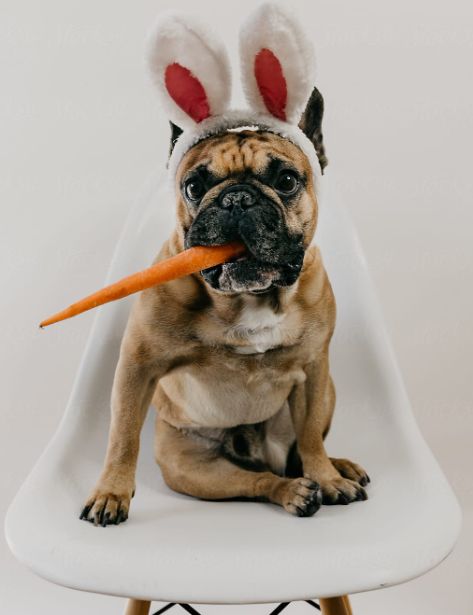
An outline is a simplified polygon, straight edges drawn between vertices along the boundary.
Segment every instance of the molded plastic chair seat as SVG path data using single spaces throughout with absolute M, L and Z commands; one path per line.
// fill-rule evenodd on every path
M 417 428 L 384 327 L 370 278 L 352 223 L 328 179 L 316 237 L 337 299 L 338 313 L 336 332 L 331 347 L 331 369 L 337 391 L 337 410 L 326 445 L 330 457 L 346 457 L 361 464 L 370 473 L 369 500 L 345 506 L 322 507 L 312 518 L 296 518 L 273 504 L 201 501 L 174 492 L 166 487 L 153 455 L 154 409 L 150 411 L 142 432 L 136 491 L 127 523 L 100 529 L 78 519 L 82 504 L 101 471 L 106 449 L 110 419 L 109 398 L 121 340 L 133 297 L 102 307 L 98 311 L 67 410 L 58 431 L 11 506 L 6 521 L 7 538 L 13 553 L 32 571 L 51 582 L 81 590 L 149 600 L 223 604 L 277 602 L 345 595 L 402 583 L 423 574 L 441 562 L 454 547 L 461 525 L 460 509 L 442 473 Z M 156 191 L 154 178 L 147 186 L 127 220 L 107 279 L 110 283 L 149 265 L 174 225 L 174 208 Z

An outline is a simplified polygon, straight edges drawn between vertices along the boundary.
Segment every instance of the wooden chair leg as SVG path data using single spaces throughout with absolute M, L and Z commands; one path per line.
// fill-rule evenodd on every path
M 151 603 L 150 601 L 146 601 L 133 599 L 128 599 L 125 610 L 124 615 L 148 615 L 150 609 Z
M 349 612 L 346 606 L 345 597 L 341 596 L 342 597 L 335 597 L 331 598 L 319 599 L 319 603 L 321 608 L 322 615 L 349 615 Z
M 348 596 L 346 595 L 342 597 L 344 599 L 347 612 L 348 615 L 353 615 L 353 610 L 352 612 L 350 601 Z

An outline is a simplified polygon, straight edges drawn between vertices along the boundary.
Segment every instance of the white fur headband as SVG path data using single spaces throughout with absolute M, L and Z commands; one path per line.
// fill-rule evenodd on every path
M 176 143 L 169 162 L 170 178 L 174 179 L 179 164 L 185 153 L 199 141 L 213 134 L 243 127 L 253 127 L 277 134 L 298 146 L 308 158 L 312 168 L 316 193 L 320 199 L 322 174 L 314 146 L 298 125 L 311 94 L 314 83 L 315 59 L 311 43 L 295 17 L 286 7 L 273 3 L 265 3 L 249 15 L 240 28 L 240 55 L 242 84 L 249 110 L 233 110 L 229 109 L 231 94 L 231 70 L 227 52 L 220 39 L 192 15 L 179 11 L 168 11 L 160 15 L 148 39 L 148 65 L 162 103 L 171 121 L 183 130 Z

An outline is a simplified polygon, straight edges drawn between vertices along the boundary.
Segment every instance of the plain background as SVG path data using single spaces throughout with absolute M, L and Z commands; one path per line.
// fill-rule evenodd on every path
M 473 218 L 470 145 L 472 141 L 473 111 L 471 72 L 473 37 L 471 2 L 406 0 L 386 3 L 373 0 L 300 0 L 292 2 L 313 38 L 318 58 L 318 84 L 326 100 L 325 138 L 330 164 L 328 172 L 339 182 L 357 226 L 374 278 L 390 334 L 420 427 L 454 489 L 464 511 L 464 530 L 454 553 L 433 572 L 406 585 L 352 597 L 355 613 L 470 614 L 473 608 L 471 577 L 473 570 L 472 398 Z M 1 207 L 0 274 L 1 278 L 0 505 L 2 515 L 55 431 L 71 390 L 93 317 L 91 313 L 45 331 L 38 330 L 38 321 L 101 286 L 120 230 L 134 198 L 150 169 L 165 162 L 169 136 L 166 118 L 160 113 L 142 63 L 144 37 L 156 14 L 172 4 L 164 1 L 59 0 L 3 0 L 0 10 L 0 189 Z M 121 613 L 122 599 L 74 592 L 48 583 L 34 576 L 13 559 L 2 535 L 0 539 L 1 611 L 14 615 L 34 613 Z M 256 3 L 246 0 L 229 3 L 204 0 L 197 2 L 174 2 L 171 6 L 199 11 L 225 38 L 236 63 L 236 25 Z M 260 605 L 251 607 L 198 607 L 204 613 L 267 613 L 271 609 Z M 316 612 L 305 604 L 291 604 L 287 614 Z

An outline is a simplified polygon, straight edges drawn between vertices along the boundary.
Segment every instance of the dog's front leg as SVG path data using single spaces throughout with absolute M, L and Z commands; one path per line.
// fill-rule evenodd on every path
M 127 519 L 131 500 L 135 489 L 135 474 L 139 448 L 140 434 L 157 381 L 164 373 L 163 365 L 156 359 L 154 349 L 137 338 L 131 325 L 125 334 L 113 386 L 111 404 L 112 413 L 108 447 L 103 470 L 79 517 L 101 525 L 116 524 Z
M 359 482 L 343 476 L 335 467 L 325 451 L 323 439 L 330 423 L 333 410 L 334 398 L 329 371 L 328 347 L 319 360 L 310 364 L 304 368 L 307 377 L 305 382 L 295 385 L 289 397 L 289 404 L 297 441 L 297 447 L 302 460 L 304 477 L 312 479 L 320 485 L 323 496 L 322 504 L 347 504 L 354 501 L 367 499 L 367 494 Z

